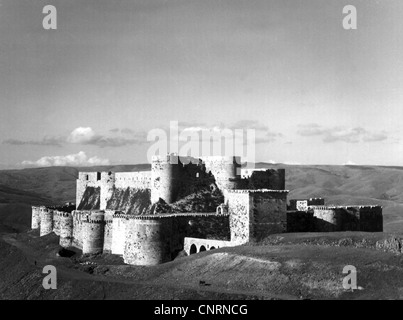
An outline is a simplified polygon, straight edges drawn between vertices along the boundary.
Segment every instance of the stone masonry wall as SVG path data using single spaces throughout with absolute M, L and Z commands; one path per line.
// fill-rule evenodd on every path
M 125 243 L 125 238 L 127 221 L 126 216 L 122 213 L 115 213 L 113 217 L 112 226 L 112 239 L 111 248 L 112 254 L 123 255 L 124 251 Z
M 92 212 L 90 218 L 83 223 L 83 254 L 98 254 L 103 252 L 104 242 L 104 230 L 105 226 L 104 213 L 103 211 L 99 211 L 95 212 Z
M 251 192 L 253 213 L 253 237 L 254 241 L 260 241 L 271 234 L 282 233 L 286 231 L 286 223 L 287 217 L 286 213 L 287 209 L 287 192 L 283 191 L 264 191 L 260 192 Z
M 73 218 L 72 213 L 61 213 L 60 218 L 59 216 L 60 222 L 60 237 L 59 242 L 60 246 L 61 246 L 65 248 L 72 246 L 73 240 Z
M 116 211 L 111 211 L 107 210 L 109 211 L 105 211 L 105 224 L 104 237 L 104 241 L 103 252 L 106 253 L 110 253 L 112 252 L 112 248 L 113 228 L 113 216 L 115 212 Z
M 233 191 L 233 192 L 227 192 L 228 210 L 230 217 L 229 221 L 230 225 L 231 233 L 231 241 L 239 244 L 243 244 L 249 241 L 253 233 L 253 226 L 251 223 L 252 205 L 249 193 L 241 193 Z
M 159 218 L 150 216 L 146 218 L 143 216 L 130 216 L 128 219 L 128 223 L 126 231 L 125 247 L 123 257 L 125 263 L 136 265 L 155 265 L 170 261 L 171 261 L 172 247 L 172 218 L 157 217 Z
M 31 225 L 31 229 L 39 229 L 40 227 L 40 207 L 34 206 L 32 206 L 32 214 Z
M 287 212 L 287 232 L 325 232 L 348 231 L 383 232 L 383 225 L 382 206 L 312 206 L 309 211 L 291 211 Z
M 44 236 L 53 232 L 53 210 L 48 209 L 45 207 L 40 207 L 40 236 Z

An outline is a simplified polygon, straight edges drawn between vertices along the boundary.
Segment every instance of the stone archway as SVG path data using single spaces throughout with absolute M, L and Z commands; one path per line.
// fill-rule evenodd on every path
M 199 252 L 201 252 L 206 251 L 206 247 L 203 245 L 201 246 L 200 247 Z
M 212 250 L 217 249 L 213 246 L 209 249 Z
M 189 250 L 190 255 L 195 254 L 197 251 L 196 245 L 194 244 L 192 244 L 190 248 L 190 252 Z

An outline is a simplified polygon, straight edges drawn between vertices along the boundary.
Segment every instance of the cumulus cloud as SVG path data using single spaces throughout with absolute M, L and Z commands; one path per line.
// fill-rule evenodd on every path
M 101 138 L 103 138 L 101 136 L 96 134 L 92 128 L 88 127 L 79 127 L 75 129 L 74 129 L 67 138 L 67 142 L 69 143 L 78 144 L 90 144 L 95 143 Z
M 336 127 L 326 128 L 317 124 L 305 124 L 299 126 L 297 133 L 302 136 L 321 136 L 323 141 L 327 143 L 335 142 L 340 141 L 348 143 L 357 143 L 362 141 L 367 142 L 372 142 L 383 141 L 388 139 L 388 135 L 385 131 L 379 132 L 371 132 L 363 128 L 359 127 L 350 128 L 342 127 Z
M 103 159 L 96 156 L 92 157 L 88 157 L 85 152 L 81 151 L 76 154 L 72 154 L 63 156 L 45 156 L 35 161 L 29 161 L 27 160 L 22 162 L 22 166 L 36 166 L 40 167 L 59 166 L 90 166 L 105 165 L 109 165 L 110 163 L 108 159 Z
M 350 166 L 348 165 L 353 166 L 357 164 L 350 160 L 346 162 L 342 165 L 345 165 Z

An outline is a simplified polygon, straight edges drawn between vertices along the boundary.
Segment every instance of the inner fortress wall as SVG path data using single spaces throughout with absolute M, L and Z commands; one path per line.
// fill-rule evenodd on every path
M 121 189 L 131 188 L 140 189 L 150 189 L 151 187 L 151 171 L 143 171 L 139 172 L 119 172 L 115 173 L 115 187 Z
M 155 156 L 152 158 L 151 171 L 151 202 L 153 203 L 158 202 L 159 198 L 163 199 L 168 204 L 175 202 L 177 198 L 179 191 L 181 183 L 181 174 L 183 166 L 180 162 L 179 156 L 170 155 L 165 156 Z
M 205 166 L 206 172 L 210 172 L 215 177 L 216 183 L 218 187 L 221 191 L 228 190 L 232 190 L 238 188 L 239 181 L 241 180 L 241 157 L 213 157 L 203 157 L 201 158 Z
M 85 191 L 88 187 L 99 188 L 101 184 L 100 182 L 101 178 L 101 174 L 98 172 L 79 172 L 79 175 L 77 180 L 76 181 L 76 209 L 78 209 L 82 199 Z

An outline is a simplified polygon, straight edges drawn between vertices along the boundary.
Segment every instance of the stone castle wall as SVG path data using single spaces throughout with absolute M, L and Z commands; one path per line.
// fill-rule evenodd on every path
M 53 232 L 53 210 L 48 209 L 45 207 L 40 207 L 40 236 L 44 236 Z
M 286 229 L 287 213 L 287 197 L 288 191 L 282 190 L 275 190 L 261 189 L 259 190 L 235 190 L 228 192 L 227 196 L 228 206 L 228 210 L 230 217 L 231 241 L 241 244 L 251 241 L 259 241 L 271 234 L 284 232 Z
M 168 217 L 158 217 L 155 215 L 144 218 L 146 217 L 140 216 L 130 216 L 127 223 L 124 252 L 123 257 L 125 263 L 137 265 L 156 265 L 162 263 L 167 262 L 172 260 L 172 236 L 173 232 L 172 223 L 172 218 Z
M 40 207 L 34 206 L 32 206 L 32 214 L 31 225 L 31 229 L 39 229 L 40 227 Z
M 382 206 L 310 206 L 308 211 L 291 211 L 287 212 L 287 232 L 326 232 L 349 231 L 382 232 L 383 230 L 383 225 Z
M 83 221 L 82 237 L 83 241 L 83 254 L 99 254 L 103 252 L 104 242 L 105 218 L 104 211 L 97 211 L 92 213 L 88 220 Z
M 59 217 L 60 221 L 60 243 L 59 241 L 60 246 L 64 247 L 65 248 L 72 246 L 73 234 L 73 218 L 72 213 L 64 213 L 62 212 Z

